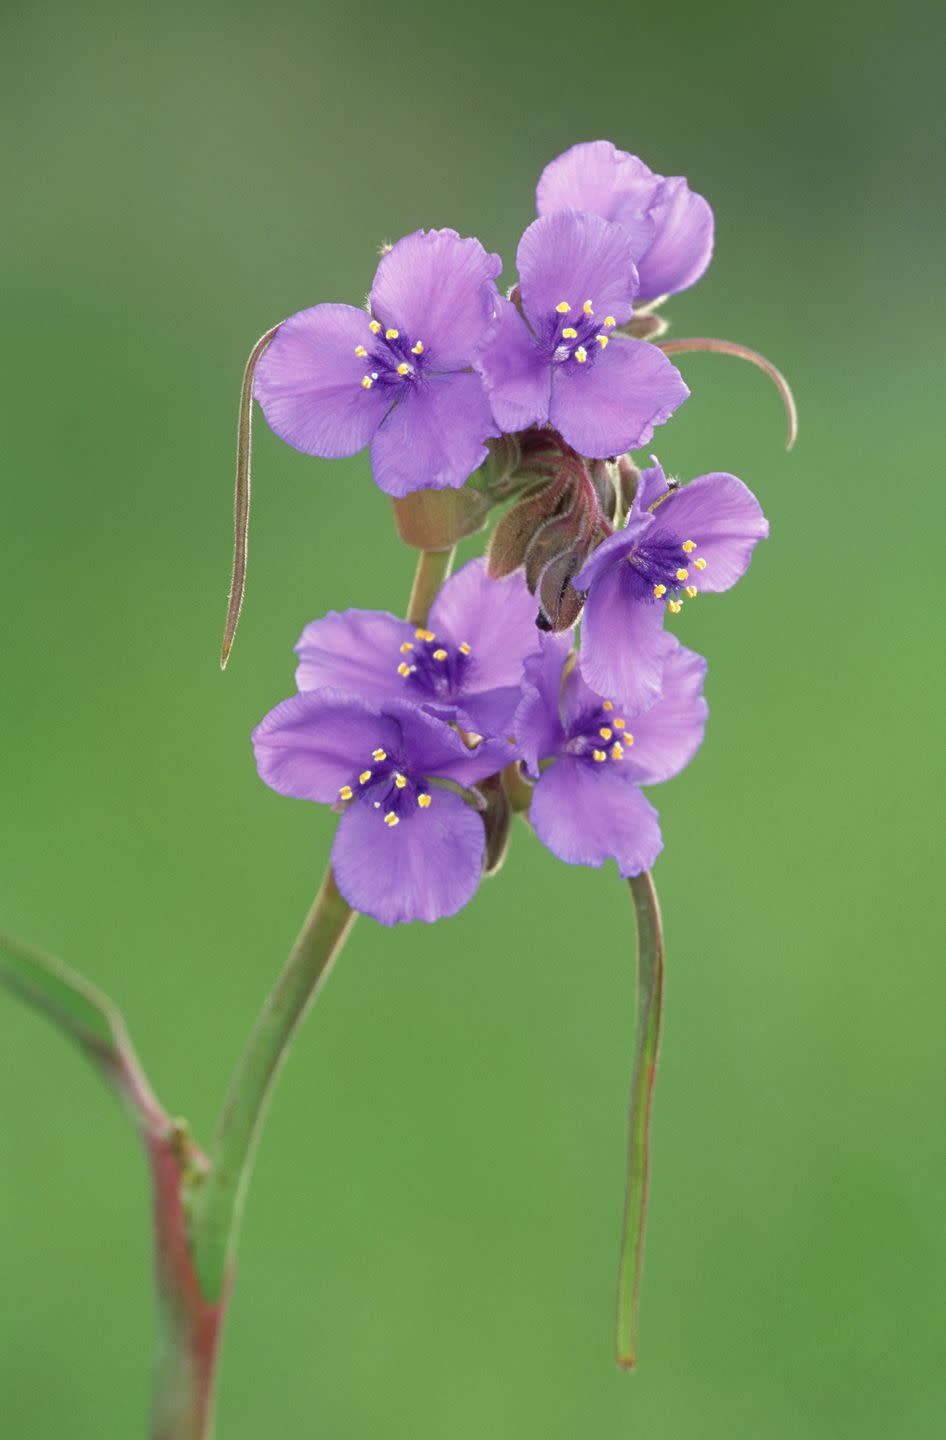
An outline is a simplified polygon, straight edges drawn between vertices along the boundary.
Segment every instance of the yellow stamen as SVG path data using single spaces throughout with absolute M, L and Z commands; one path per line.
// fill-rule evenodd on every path
M 668 601 L 668 608 L 672 614 L 678 614 L 682 609 L 682 603 L 678 601 Z
M 411 667 L 406 662 L 402 662 L 397 666 L 397 671 L 402 677 L 407 678 L 411 672 Z
M 435 638 L 434 632 L 421 628 L 415 629 L 415 638 L 427 642 L 432 642 Z
M 688 580 L 688 570 L 682 567 L 677 569 L 675 573 L 678 580 L 682 582 Z
M 653 591 L 654 597 L 658 599 L 662 598 L 664 594 L 666 594 L 667 587 L 662 584 L 654 585 Z
M 353 792 L 350 786 L 346 785 L 339 789 L 339 795 L 341 799 L 346 801 L 352 799 Z
M 401 773 L 396 773 L 394 779 L 396 788 L 403 789 L 407 786 L 407 779 Z
M 624 737 L 624 742 L 626 746 L 633 745 L 634 741 L 634 736 L 630 733 L 626 733 Z
M 378 334 L 382 328 L 381 324 L 376 320 L 372 320 L 369 325 L 369 328 L 373 334 Z
M 613 710 L 614 706 L 614 701 L 607 699 L 603 701 L 602 707 L 605 711 L 609 712 Z
M 362 378 L 361 383 L 362 388 L 369 389 L 372 387 L 373 382 L 370 376 L 367 375 Z
M 597 342 L 603 349 L 606 348 L 609 343 L 609 336 L 600 333 L 596 338 Z
M 602 750 L 596 749 L 592 753 L 593 760 L 600 763 L 606 761 L 607 757 L 606 752 Z
M 419 339 L 411 348 L 412 354 L 421 355 L 424 349 L 423 343 Z
M 415 648 L 412 642 L 404 641 L 400 647 L 400 651 L 402 654 L 406 654 L 410 652 Z
M 619 742 L 615 742 L 611 750 L 612 759 L 617 760 L 615 761 L 622 759 L 624 755 L 624 748 Z
M 367 352 L 366 348 L 362 345 L 358 345 L 355 350 L 356 357 L 363 358 L 367 356 Z
M 699 558 L 694 561 L 695 568 L 701 571 L 706 568 L 707 564 L 707 560 L 703 558 Z
M 459 650 L 464 656 L 468 656 L 471 652 L 471 646 L 467 642 L 463 642 L 458 646 Z
M 593 305 L 591 300 L 587 299 L 583 305 L 583 310 L 586 315 L 590 315 L 593 314 Z
M 411 367 L 405 362 L 398 365 L 397 370 L 398 375 L 403 377 L 411 373 Z
M 384 817 L 384 823 L 391 828 L 395 827 L 399 822 L 399 817 L 393 812 L 388 812 Z
M 606 741 L 611 740 L 613 732 L 612 729 L 606 726 L 602 726 L 599 730 L 599 735 Z
M 377 748 L 372 753 L 372 759 L 378 762 L 383 762 L 387 757 L 385 750 L 381 748 Z
M 432 797 L 427 793 L 420 793 L 417 798 L 417 802 L 419 807 L 427 809 L 430 806 Z
M 695 598 L 698 592 L 696 585 L 688 585 L 685 589 L 685 593 L 690 599 Z
M 564 328 L 562 331 L 562 339 L 572 339 L 577 338 L 578 331 L 573 327 L 569 326 Z
M 372 773 L 370 770 L 364 770 L 359 777 L 359 783 L 363 785 L 366 784 L 371 777 Z
M 399 338 L 399 331 L 394 328 L 388 328 L 385 332 L 385 338 L 388 340 L 394 340 Z
M 578 346 L 574 352 L 575 358 L 579 363 L 585 363 L 587 360 L 587 352 L 584 346 Z
M 433 652 L 433 658 L 441 663 L 447 659 L 448 653 L 446 649 L 439 648 Z
M 571 306 L 567 301 L 563 300 L 557 304 L 556 308 L 557 312 L 563 314 L 567 313 L 571 310 Z
M 609 328 L 613 328 L 617 323 L 615 318 L 612 314 L 605 317 L 604 325 Z
M 696 542 L 690 539 L 688 539 L 682 543 L 682 548 L 687 555 L 692 552 L 696 547 Z
M 619 730 L 623 730 L 625 728 L 626 722 L 624 718 L 619 717 L 615 719 L 613 723 L 615 728 Z

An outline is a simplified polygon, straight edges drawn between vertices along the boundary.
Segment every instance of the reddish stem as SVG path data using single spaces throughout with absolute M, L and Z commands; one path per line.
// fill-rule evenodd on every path
M 719 353 L 742 359 L 756 366 L 772 380 L 779 392 L 786 411 L 788 427 L 786 449 L 790 451 L 795 444 L 798 430 L 798 420 L 796 404 L 788 381 L 775 365 L 759 353 L 739 343 L 709 338 L 687 338 L 684 339 L 661 340 L 653 342 L 666 354 L 693 352 Z

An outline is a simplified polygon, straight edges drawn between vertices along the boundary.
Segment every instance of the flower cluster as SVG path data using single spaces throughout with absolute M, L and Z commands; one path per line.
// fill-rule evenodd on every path
M 384 250 L 365 308 L 320 303 L 279 325 L 256 368 L 254 392 L 272 429 L 299 450 L 325 457 L 350 456 L 367 446 L 377 486 L 398 500 L 418 491 L 475 488 L 485 507 L 513 501 L 495 528 L 486 558 L 471 561 L 445 582 L 421 624 L 381 611 L 335 611 L 306 626 L 298 643 L 297 694 L 279 704 L 253 732 L 259 774 L 277 792 L 333 806 L 341 814 L 332 851 L 337 885 L 349 904 L 386 924 L 452 915 L 470 900 L 497 849 L 493 831 L 511 809 L 525 810 L 539 840 L 566 863 L 597 866 L 612 858 L 624 877 L 650 869 L 662 846 L 658 815 L 640 789 L 669 779 L 687 765 L 704 738 L 706 663 L 664 627 L 697 595 L 728 589 L 743 575 L 768 526 L 757 500 L 736 476 L 715 471 L 679 485 L 656 462 L 641 471 L 628 453 L 646 445 L 690 393 L 660 344 L 655 307 L 700 278 L 713 253 L 713 212 L 682 178 L 658 176 L 637 158 L 603 141 L 575 146 L 546 167 L 537 187 L 537 215 L 518 243 L 516 283 L 499 294 L 500 257 L 451 230 L 417 231 Z

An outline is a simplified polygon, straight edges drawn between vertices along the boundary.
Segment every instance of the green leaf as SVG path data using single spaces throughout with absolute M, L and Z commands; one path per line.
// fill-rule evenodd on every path
M 634 1369 L 637 1359 L 640 1292 L 649 1169 L 650 1122 L 662 1010 L 664 949 L 660 910 L 652 877 L 647 873 L 629 879 L 637 928 L 637 1032 L 629 1111 L 627 1188 L 620 1264 L 617 1325 L 617 1360 L 621 1368 Z

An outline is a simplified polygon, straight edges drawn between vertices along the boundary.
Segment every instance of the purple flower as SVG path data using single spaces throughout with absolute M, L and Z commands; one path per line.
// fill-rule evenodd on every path
M 660 465 L 643 472 L 625 528 L 603 541 L 574 579 L 575 589 L 589 591 L 583 612 L 581 647 L 582 667 L 587 680 L 603 693 L 615 693 L 637 710 L 653 703 L 661 692 L 664 612 L 680 613 L 684 598 L 728 589 L 746 572 L 756 543 L 768 535 L 768 523 L 756 498 L 737 477 L 723 472 L 703 475 L 681 488 L 670 488 Z
M 300 660 L 295 679 L 301 692 L 336 686 L 379 704 L 391 699 L 407 700 L 481 735 L 506 737 L 519 701 L 523 661 L 540 646 L 535 623 L 535 604 L 520 573 L 498 581 L 489 578 L 484 559 L 473 560 L 445 582 L 432 606 L 427 624 L 419 628 L 387 612 L 355 610 L 332 613 L 307 625 L 296 648 Z
M 379 488 L 397 497 L 422 488 L 459 488 L 487 456 L 486 439 L 497 434 L 480 378 L 471 370 L 475 353 L 494 321 L 499 296 L 494 281 L 502 267 L 499 256 L 486 253 L 479 241 L 446 229 L 416 232 L 399 240 L 381 259 L 369 298 L 369 313 L 344 304 L 320 304 L 285 320 L 258 362 L 254 392 L 273 431 L 298 450 L 330 459 L 353 455 L 370 444 L 372 471 Z
M 711 258 L 714 239 L 713 213 L 706 199 L 690 190 L 684 177 L 664 177 L 653 173 L 638 157 L 619 150 L 611 142 L 597 141 L 576 145 L 552 161 L 543 172 L 537 187 L 537 212 L 541 216 L 568 209 L 586 210 L 625 227 L 639 275 L 639 299 L 650 300 L 676 293 L 694 284 L 703 274 Z
M 485 842 L 483 819 L 459 795 L 435 782 L 447 780 L 466 787 L 494 772 L 502 763 L 488 743 L 471 752 L 453 728 L 416 707 L 400 701 L 370 703 L 333 689 L 299 694 L 278 704 L 252 733 L 258 771 L 265 783 L 282 795 L 344 807 L 331 854 L 338 889 L 350 905 L 387 925 L 418 919 L 430 922 L 455 913 L 471 899 L 481 878 Z
M 616 328 L 630 320 L 637 281 L 631 240 L 623 229 L 595 215 L 565 211 L 536 220 L 523 234 L 517 254 L 522 314 L 513 302 L 501 302 L 499 322 L 483 346 L 479 359 L 496 423 L 507 433 L 550 423 L 578 453 L 602 459 L 648 443 L 654 426 L 665 421 L 690 393 L 676 369 L 655 346 L 614 334 Z
M 665 632 L 660 639 L 662 694 L 658 703 L 632 719 L 617 699 L 604 698 L 589 688 L 577 665 L 566 671 L 569 650 L 563 636 L 546 636 L 541 653 L 527 663 L 523 699 L 515 724 L 529 771 L 538 776 L 529 813 L 536 833 L 549 850 L 567 863 L 600 867 L 608 858 L 614 858 L 624 878 L 651 868 L 662 847 L 659 816 L 637 787 L 663 782 L 684 769 L 702 742 L 707 710 L 702 691 L 707 662 Z

